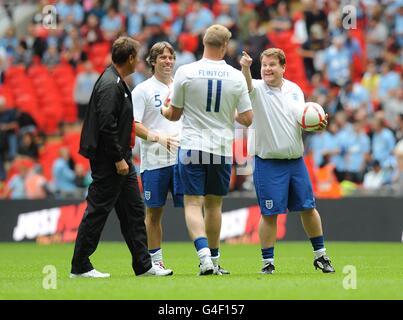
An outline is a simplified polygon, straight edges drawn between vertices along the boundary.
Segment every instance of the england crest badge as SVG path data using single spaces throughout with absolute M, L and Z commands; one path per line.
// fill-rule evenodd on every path
M 145 191 L 144 194 L 146 200 L 150 200 L 151 196 L 151 191 Z
M 273 208 L 273 200 L 266 200 L 265 203 L 266 208 L 270 210 L 271 209 Z

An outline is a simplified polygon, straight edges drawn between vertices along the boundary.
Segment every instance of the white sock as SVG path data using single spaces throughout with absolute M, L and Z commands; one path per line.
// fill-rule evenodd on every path
M 219 264 L 220 253 L 218 256 L 212 257 L 211 258 L 212 261 L 214 266 L 217 267 Z
M 323 257 L 322 256 L 326 255 L 326 248 L 321 248 L 323 249 L 320 249 L 316 251 L 314 251 L 315 256 L 315 260 L 317 258 Z
M 197 252 L 198 255 L 201 262 L 202 264 L 204 260 L 212 258 L 211 257 L 211 253 L 209 248 L 203 248 L 198 251 Z
M 273 264 L 274 266 L 274 258 L 268 258 L 266 259 L 262 259 L 263 265 L 264 266 L 268 265 L 269 264 Z
M 163 249 L 160 249 L 154 253 L 150 253 L 150 254 L 152 261 L 153 264 L 156 264 L 163 261 L 162 250 Z

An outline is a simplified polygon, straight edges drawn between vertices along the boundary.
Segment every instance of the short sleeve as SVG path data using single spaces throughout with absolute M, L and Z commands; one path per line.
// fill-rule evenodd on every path
M 172 105 L 177 108 L 183 108 L 184 106 L 184 98 L 185 100 L 184 87 L 185 77 L 184 70 L 181 66 L 175 74 L 174 78 L 172 100 Z
M 146 98 L 144 92 L 144 90 L 140 89 L 143 87 L 141 86 L 137 86 L 137 87 L 133 89 L 132 93 L 133 111 L 134 121 L 142 123 L 146 105 Z
M 300 103 L 302 105 L 306 104 L 305 103 L 305 98 L 304 94 L 302 90 L 299 86 L 296 86 L 296 90 L 295 88 L 297 95 L 298 103 Z
M 237 104 L 237 109 L 238 113 L 242 113 L 248 111 L 252 109 L 251 101 L 249 96 L 247 84 L 245 79 L 243 78 L 241 82 L 241 93 L 238 105 Z
M 253 79 L 252 80 L 252 91 L 249 92 L 249 96 L 253 104 L 254 99 L 255 100 L 257 93 L 257 88 L 259 84 L 259 80 Z

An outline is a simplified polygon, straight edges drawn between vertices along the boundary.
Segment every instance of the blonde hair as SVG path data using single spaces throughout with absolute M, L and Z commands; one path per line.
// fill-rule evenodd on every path
M 276 57 L 279 61 L 280 65 L 283 66 L 286 64 L 286 59 L 285 54 L 282 49 L 276 48 L 269 48 L 262 52 L 260 56 L 260 61 L 262 61 L 263 56 L 270 57 Z
M 227 43 L 228 43 L 232 35 L 230 31 L 225 27 L 221 25 L 216 24 L 211 26 L 207 29 L 203 38 L 203 44 L 206 46 L 214 47 L 218 48 L 223 46 Z

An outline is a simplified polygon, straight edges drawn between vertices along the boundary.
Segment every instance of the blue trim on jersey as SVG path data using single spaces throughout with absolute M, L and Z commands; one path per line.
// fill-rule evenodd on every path
M 185 195 L 212 195 L 225 196 L 229 191 L 229 185 L 231 173 L 231 165 L 228 161 L 232 161 L 231 157 L 220 156 L 196 150 L 179 149 L 179 171 Z
M 212 93 L 213 82 L 212 80 L 208 80 L 208 84 L 207 97 L 207 104 L 206 111 L 209 112 L 211 111 Z
M 310 179 L 303 158 L 287 160 L 279 159 L 265 159 L 255 156 L 255 167 L 253 175 L 256 192 L 262 215 L 282 214 L 291 211 L 304 211 L 315 207 L 315 200 Z
M 179 170 L 178 165 L 175 165 L 152 170 L 146 170 L 141 174 L 141 178 L 143 187 L 144 202 L 148 208 L 159 208 L 165 205 L 168 193 L 169 190 L 172 195 L 173 202 L 175 207 L 183 207 L 183 189 L 179 174 Z
M 217 80 L 217 89 L 216 96 L 215 107 L 214 111 L 217 112 L 219 112 L 220 107 L 221 95 L 222 84 L 222 80 Z

